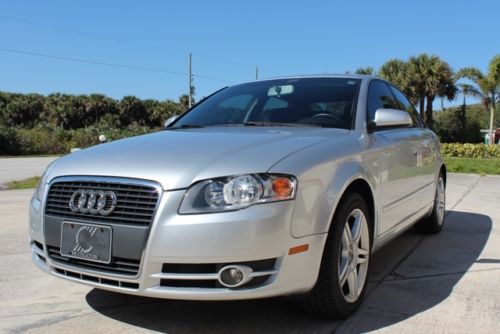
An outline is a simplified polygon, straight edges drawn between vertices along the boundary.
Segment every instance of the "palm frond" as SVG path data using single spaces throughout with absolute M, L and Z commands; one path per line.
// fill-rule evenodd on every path
M 467 67 L 459 70 L 455 75 L 457 79 L 466 78 L 476 83 L 481 80 L 485 78 L 484 77 L 483 73 L 478 69 L 473 67 Z
M 464 83 L 459 83 L 457 85 L 462 95 L 478 98 L 484 98 L 484 94 L 482 92 L 472 85 Z
M 496 86 L 499 87 L 500 85 L 500 54 L 498 55 L 497 55 L 490 61 L 488 71 L 488 77 L 490 77 L 496 82 Z
M 358 68 L 355 72 L 355 74 L 366 75 L 376 75 L 376 73 L 373 67 L 369 66 L 365 67 Z

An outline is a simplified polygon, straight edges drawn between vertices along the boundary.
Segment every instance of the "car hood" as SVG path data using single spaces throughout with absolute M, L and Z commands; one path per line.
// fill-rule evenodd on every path
M 207 128 L 168 130 L 121 140 L 99 145 L 64 156 L 53 163 L 48 170 L 47 181 L 59 176 L 102 176 L 136 178 L 156 181 L 160 183 L 165 190 L 182 189 L 199 180 L 222 176 L 249 173 L 266 172 L 277 162 L 289 155 L 308 146 L 336 136 L 345 136 L 349 131 L 340 129 L 308 128 L 287 128 L 211 127 Z

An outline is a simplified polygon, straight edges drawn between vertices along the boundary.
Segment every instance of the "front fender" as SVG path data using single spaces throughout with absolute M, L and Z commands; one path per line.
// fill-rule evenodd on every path
M 346 161 L 332 163 L 332 166 L 320 166 L 327 171 L 317 171 L 318 168 L 314 168 L 304 175 L 301 175 L 294 208 L 294 212 L 291 227 L 291 235 L 296 238 L 314 234 L 326 233 L 329 229 L 330 225 L 339 202 L 342 196 L 350 184 L 356 180 L 361 179 L 366 181 L 372 190 L 372 194 L 374 194 L 374 186 L 376 183 L 373 176 L 360 160 L 355 159 L 351 159 Z
M 334 213 L 342 195 L 350 184 L 357 179 L 364 179 L 371 188 L 373 198 L 377 199 L 377 182 L 380 169 L 379 165 L 380 153 L 374 149 L 375 143 L 367 136 L 362 133 L 353 133 L 343 138 L 337 138 L 316 144 L 283 159 L 270 168 L 269 172 L 291 174 L 297 176 L 298 186 L 294 206 L 291 228 L 291 235 L 296 238 L 328 232 Z M 377 203 L 374 203 L 376 213 Z

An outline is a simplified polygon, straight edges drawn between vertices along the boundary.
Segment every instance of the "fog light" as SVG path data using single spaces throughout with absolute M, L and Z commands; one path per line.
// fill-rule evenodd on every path
M 251 267 L 239 265 L 230 265 L 221 269 L 218 274 L 218 279 L 221 285 L 231 288 L 237 287 L 242 285 L 248 282 L 252 278 L 250 275 L 253 271 Z

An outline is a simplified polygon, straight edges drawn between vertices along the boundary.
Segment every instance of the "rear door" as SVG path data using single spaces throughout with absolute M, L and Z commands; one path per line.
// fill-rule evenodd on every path
M 418 185 L 416 193 L 414 195 L 415 199 L 415 203 L 421 203 L 421 205 L 426 205 L 432 202 L 434 198 L 435 172 L 437 167 L 437 148 L 434 144 L 436 141 L 435 134 L 429 129 L 425 125 L 418 114 L 416 110 L 406 97 L 400 90 L 390 84 L 389 86 L 399 106 L 399 109 L 407 111 L 412 118 L 415 125 L 414 129 L 416 136 L 412 141 L 412 148 L 416 157 L 417 170 L 416 181 Z

